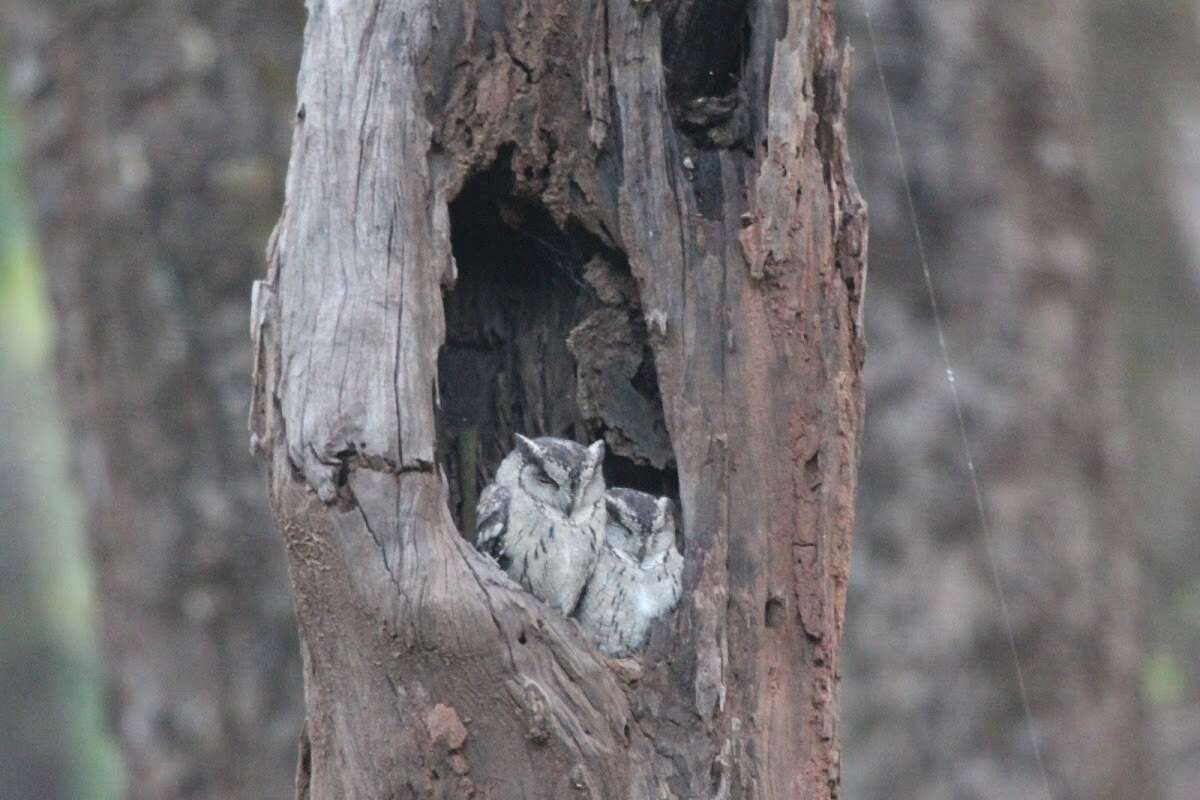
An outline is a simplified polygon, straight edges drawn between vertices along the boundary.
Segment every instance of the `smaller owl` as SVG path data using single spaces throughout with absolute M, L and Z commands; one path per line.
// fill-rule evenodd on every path
M 606 540 L 576 615 L 581 625 L 608 656 L 621 657 L 631 655 L 645 644 L 652 621 L 672 610 L 679 601 L 683 558 L 676 546 L 673 507 L 669 498 L 657 498 L 636 490 L 617 488 L 608 491 L 606 498 L 607 515 Z
M 602 440 L 586 447 L 572 441 L 549 437 L 532 439 L 516 434 L 517 447 L 504 458 L 493 481 L 482 491 L 477 507 L 476 548 L 492 556 L 509 577 L 544 602 L 566 615 L 573 611 L 597 561 L 603 540 L 605 520 L 605 485 L 602 470 L 605 448 Z

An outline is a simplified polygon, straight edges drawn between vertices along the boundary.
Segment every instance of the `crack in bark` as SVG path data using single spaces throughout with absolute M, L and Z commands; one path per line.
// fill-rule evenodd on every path
M 396 591 L 397 595 L 402 598 L 406 595 L 392 569 L 383 543 L 373 529 L 364 509 L 358 502 L 347 482 L 346 488 L 350 495 L 350 500 L 362 520 L 364 526 L 379 550 L 386 571 Z
M 500 638 L 504 643 L 508 653 L 510 665 L 514 675 L 519 673 L 510 640 L 503 628 L 496 613 L 490 594 L 483 584 L 481 579 L 470 560 L 470 555 L 462 551 L 459 545 L 456 545 L 456 551 L 471 574 L 484 598 L 494 625 Z
M 397 342 L 393 361 L 392 390 L 397 430 L 397 452 L 400 466 L 404 466 L 402 428 L 401 424 L 400 377 L 401 348 Z M 386 241 L 386 265 L 385 272 L 390 283 L 395 226 L 398 210 L 394 202 Z M 397 329 L 399 336 L 403 331 L 405 291 L 405 271 L 402 263 L 400 269 L 400 278 Z

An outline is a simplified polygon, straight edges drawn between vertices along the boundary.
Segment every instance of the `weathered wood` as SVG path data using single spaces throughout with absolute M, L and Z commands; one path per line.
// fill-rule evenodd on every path
M 664 74 L 664 63 L 696 66 L 681 49 L 664 55 L 660 11 L 652 4 L 550 0 L 522 5 L 385 0 L 367 4 L 311 1 L 287 200 L 259 297 L 253 437 L 271 464 L 273 508 L 287 540 L 304 646 L 309 747 L 300 782 L 302 797 L 648 798 L 653 797 L 828 798 L 838 793 L 837 668 L 861 418 L 859 305 L 864 251 L 864 211 L 848 173 L 844 142 L 844 64 L 833 45 L 830 4 L 780 1 L 746 5 L 746 45 L 730 60 L 740 71 L 721 99 L 693 98 Z M 686 560 L 683 602 L 655 631 L 640 661 L 610 662 L 585 641 L 575 626 L 521 591 L 461 537 L 447 503 L 495 470 L 504 432 L 531 424 L 557 434 L 611 424 L 623 407 L 603 390 L 623 382 L 638 357 L 647 415 L 661 402 L 671 452 L 663 456 L 627 423 L 628 473 L 672 492 L 677 474 Z M 501 294 L 466 290 L 485 270 L 488 238 L 502 270 L 532 270 L 546 291 L 525 296 L 545 319 L 530 334 L 539 347 L 514 341 L 515 319 L 489 307 Z M 478 350 L 487 401 L 469 409 L 464 390 L 436 367 L 469 339 Z M 494 214 L 530 244 L 516 247 L 498 224 L 451 212 L 486 190 L 474 177 L 501 172 Z M 695 102 L 739 107 L 729 119 L 678 120 Z M 629 338 L 624 354 L 651 346 L 652 356 L 600 357 L 601 345 Z M 627 268 L 637 292 L 628 301 L 595 270 L 617 277 Z M 626 316 L 609 334 L 589 337 L 597 312 Z M 455 466 L 444 479 L 437 455 L 453 451 Z M 439 382 L 457 420 L 439 408 Z M 448 315 L 458 333 L 444 352 Z M 548 243 L 561 258 L 534 257 Z

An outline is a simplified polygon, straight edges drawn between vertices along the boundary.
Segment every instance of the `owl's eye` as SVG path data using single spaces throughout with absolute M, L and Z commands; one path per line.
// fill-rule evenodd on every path
M 556 488 L 557 484 L 545 474 L 539 473 L 535 473 L 535 478 L 537 482 L 550 488 Z

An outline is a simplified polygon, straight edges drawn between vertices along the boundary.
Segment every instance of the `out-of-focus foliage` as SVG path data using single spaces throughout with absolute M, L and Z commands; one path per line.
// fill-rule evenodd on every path
M 12 118 L 0 102 L 0 510 L 0 709 L 5 731 L 0 741 L 0 775 L 4 775 L 3 797 L 21 800 L 102 799 L 121 797 L 121 778 L 116 753 L 105 733 L 100 682 L 95 655 L 94 620 L 87 563 L 82 540 L 80 508 L 66 473 L 66 448 L 49 375 L 52 327 L 32 239 L 25 227 L 17 189 L 16 146 Z

